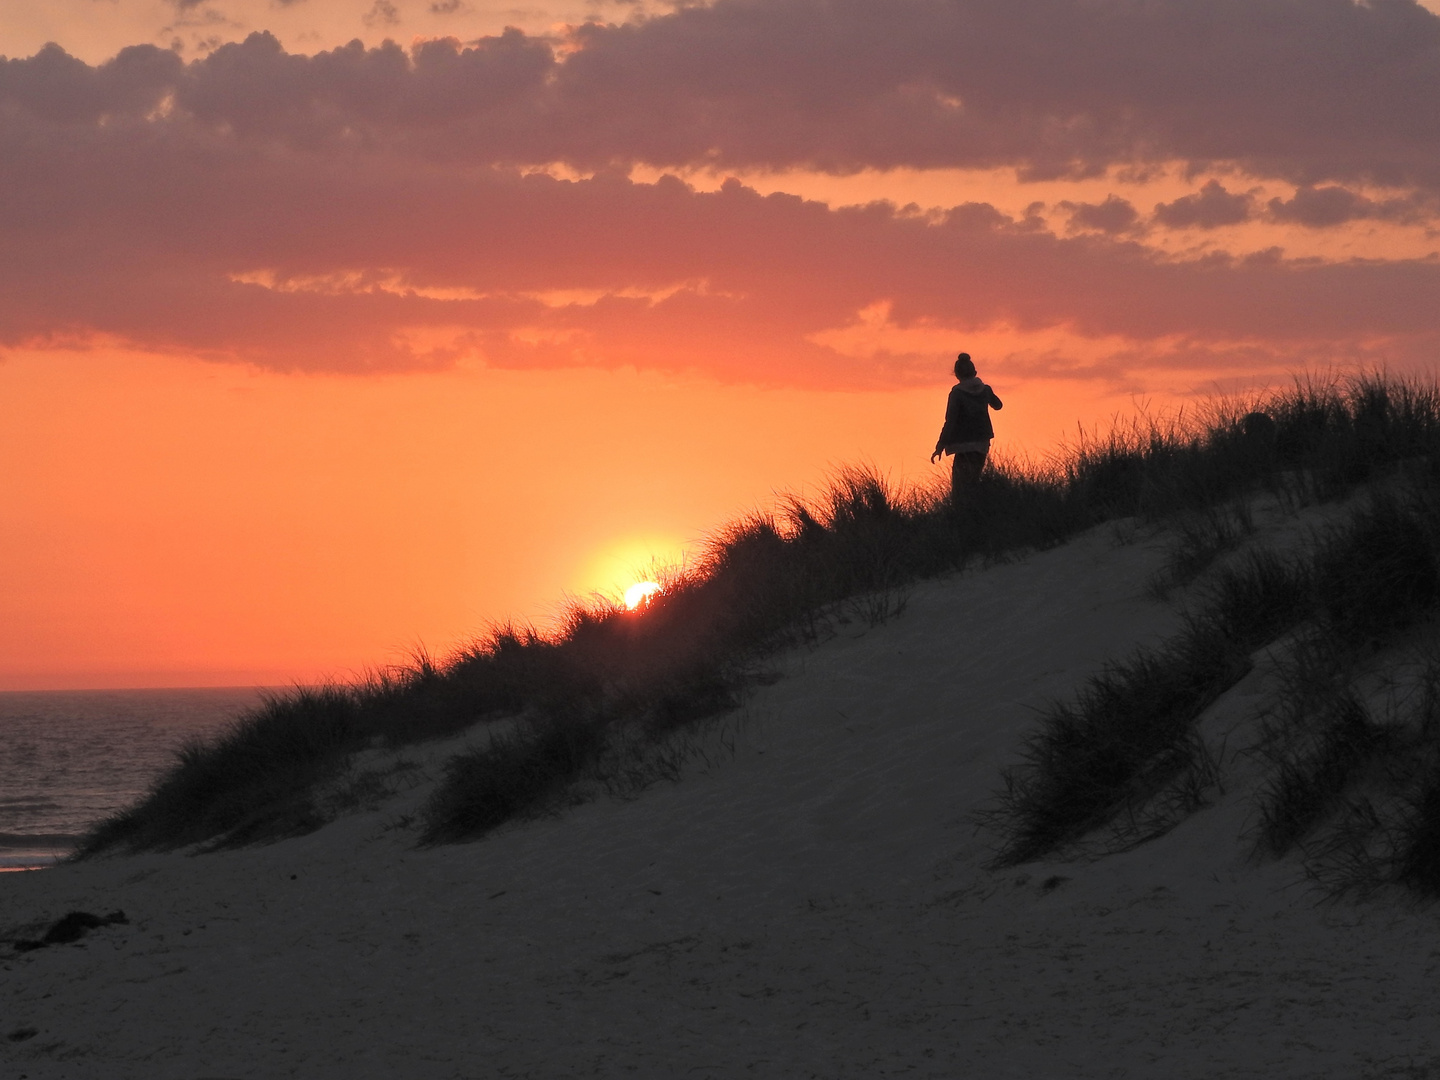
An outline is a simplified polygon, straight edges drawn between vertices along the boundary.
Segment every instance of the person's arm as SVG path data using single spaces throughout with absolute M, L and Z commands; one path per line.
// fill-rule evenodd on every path
M 987 387 L 990 407 L 997 411 L 1003 409 L 1003 403 L 994 392 L 992 388 Z
M 945 419 L 934 449 L 930 459 L 932 463 L 936 463 L 943 455 L 943 449 L 945 433 L 950 426 L 953 414 L 957 407 L 956 395 L 957 389 L 953 387 L 947 399 Z

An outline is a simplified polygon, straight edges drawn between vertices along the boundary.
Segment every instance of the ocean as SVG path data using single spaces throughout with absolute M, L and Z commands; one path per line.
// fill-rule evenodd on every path
M 219 733 L 243 712 L 261 701 L 265 687 L 0 692 L 0 871 L 48 866 L 70 853 L 90 826 L 139 799 L 175 759 L 176 751 L 187 742 Z

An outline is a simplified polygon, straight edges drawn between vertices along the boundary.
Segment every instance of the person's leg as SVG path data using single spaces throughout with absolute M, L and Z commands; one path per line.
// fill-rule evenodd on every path
M 987 454 L 983 451 L 958 452 L 953 456 L 952 467 L 952 493 L 958 493 L 961 489 L 978 480 L 986 463 Z

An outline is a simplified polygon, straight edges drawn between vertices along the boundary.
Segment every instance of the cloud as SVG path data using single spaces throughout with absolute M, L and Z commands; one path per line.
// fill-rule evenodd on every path
M 859 311 L 887 301 L 888 325 L 901 332 L 929 326 L 964 331 L 1004 325 L 1022 336 L 1063 328 L 1075 338 L 1124 340 L 1133 357 L 1183 339 L 1191 356 L 1248 342 L 1278 355 L 1316 356 L 1375 339 L 1432 343 L 1440 333 L 1440 265 L 1432 263 L 1309 265 L 1279 259 L 1166 261 L 1135 244 L 1091 235 L 1062 239 L 975 204 L 919 218 L 883 203 L 837 210 L 782 194 L 765 197 L 733 180 L 716 192 L 699 192 L 672 178 L 644 185 L 610 173 L 575 182 L 503 168 L 419 169 L 355 152 L 255 155 L 242 146 L 178 142 L 146 125 L 137 133 L 111 123 L 23 160 L 7 154 L 0 165 L 0 234 L 13 257 L 0 266 L 0 342 L 19 344 L 105 335 L 146 346 L 288 370 L 376 371 L 441 367 L 466 356 L 508 367 L 600 365 L 699 371 L 721 379 L 792 385 L 867 386 L 902 384 L 929 372 L 931 358 L 913 352 L 900 332 L 891 355 L 850 356 L 824 344 L 824 333 L 851 324 Z
M 398 25 L 400 21 L 400 15 L 399 10 L 391 0 L 374 0 L 373 6 L 362 16 L 362 22 L 369 27 L 392 27 Z
M 1249 219 L 1251 198 L 1245 194 L 1228 192 L 1218 181 L 1211 180 L 1197 193 L 1182 197 L 1169 203 L 1156 204 L 1153 219 L 1162 226 L 1173 229 L 1195 228 L 1208 229 L 1241 223 Z
M 1072 172 L 1152 158 L 1238 159 L 1309 178 L 1268 214 L 1313 223 L 1325 176 L 1389 176 L 1429 184 L 1440 152 L 1435 115 L 1400 94 L 1430 90 L 1436 19 L 1404 0 L 1180 3 L 947 0 L 723 0 L 620 27 L 586 25 L 559 43 L 511 31 L 464 46 L 452 39 L 294 55 L 263 33 L 190 63 L 150 45 L 127 48 L 106 64 L 86 65 L 53 46 L 0 68 L 0 346 L 107 338 L 281 370 L 377 371 L 441 367 L 465 358 L 508 367 L 604 365 L 705 372 L 719 379 L 826 386 L 893 386 L 933 373 L 927 343 L 952 332 L 1062 344 L 1016 348 L 1009 362 L 1109 377 L 1129 366 L 1251 356 L 1316 362 L 1328 356 L 1430 357 L 1440 340 L 1440 260 L 1322 264 L 1283 258 L 1168 258 L 1136 243 L 1145 223 L 1126 199 L 1066 203 L 1075 231 L 1062 237 L 978 203 L 922 216 L 884 203 L 840 209 L 730 183 L 706 193 L 670 177 L 649 185 L 626 179 L 630 162 L 828 167 L 963 164 Z M 1249 197 L 1214 183 L 1155 210 L 1158 225 L 1207 228 L 1246 217 Z M 1306 50 L 1321 41 L 1364 56 L 1369 67 L 1311 63 Z M 567 182 L 527 167 L 561 161 L 596 172 Z M 1346 214 L 1389 206 L 1355 195 Z
M 1057 205 L 1070 212 L 1070 227 L 1072 231 L 1093 230 L 1113 235 L 1131 231 L 1138 223 L 1139 215 L 1132 203 L 1112 194 L 1102 203 L 1078 203 L 1064 200 Z
M 430 42 L 409 57 L 392 45 L 370 50 L 350 46 L 313 56 L 286 56 L 263 34 L 225 47 L 180 73 L 170 88 L 182 112 L 194 101 L 194 119 L 256 139 L 288 142 L 351 138 L 413 154 L 481 164 L 564 162 L 583 170 L 636 161 L 664 167 L 774 168 L 1013 167 L 1034 176 L 1091 175 L 1109 166 L 1173 160 L 1236 163 L 1251 173 L 1306 184 L 1360 182 L 1440 188 L 1440 19 L 1412 0 L 1152 0 L 1032 0 L 720 0 L 621 25 L 582 24 L 559 43 L 514 33 L 476 43 Z M 378 0 L 367 17 L 382 24 L 399 15 L 391 0 Z M 33 74 L 22 60 L 9 62 L 8 82 L 25 82 Z
M 1337 226 L 1356 220 L 1370 219 L 1409 223 L 1423 220 L 1436 212 L 1432 201 L 1413 196 L 1409 197 L 1373 200 L 1340 186 L 1311 187 L 1306 186 L 1298 189 L 1289 201 L 1274 197 L 1267 203 L 1269 216 L 1274 220 L 1318 229 Z

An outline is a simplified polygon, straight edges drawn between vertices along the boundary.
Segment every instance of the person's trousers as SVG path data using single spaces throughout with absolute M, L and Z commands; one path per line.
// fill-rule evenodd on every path
M 954 453 L 952 463 L 952 493 L 958 494 L 962 489 L 978 480 L 984 468 L 987 457 L 987 451 L 965 451 Z

